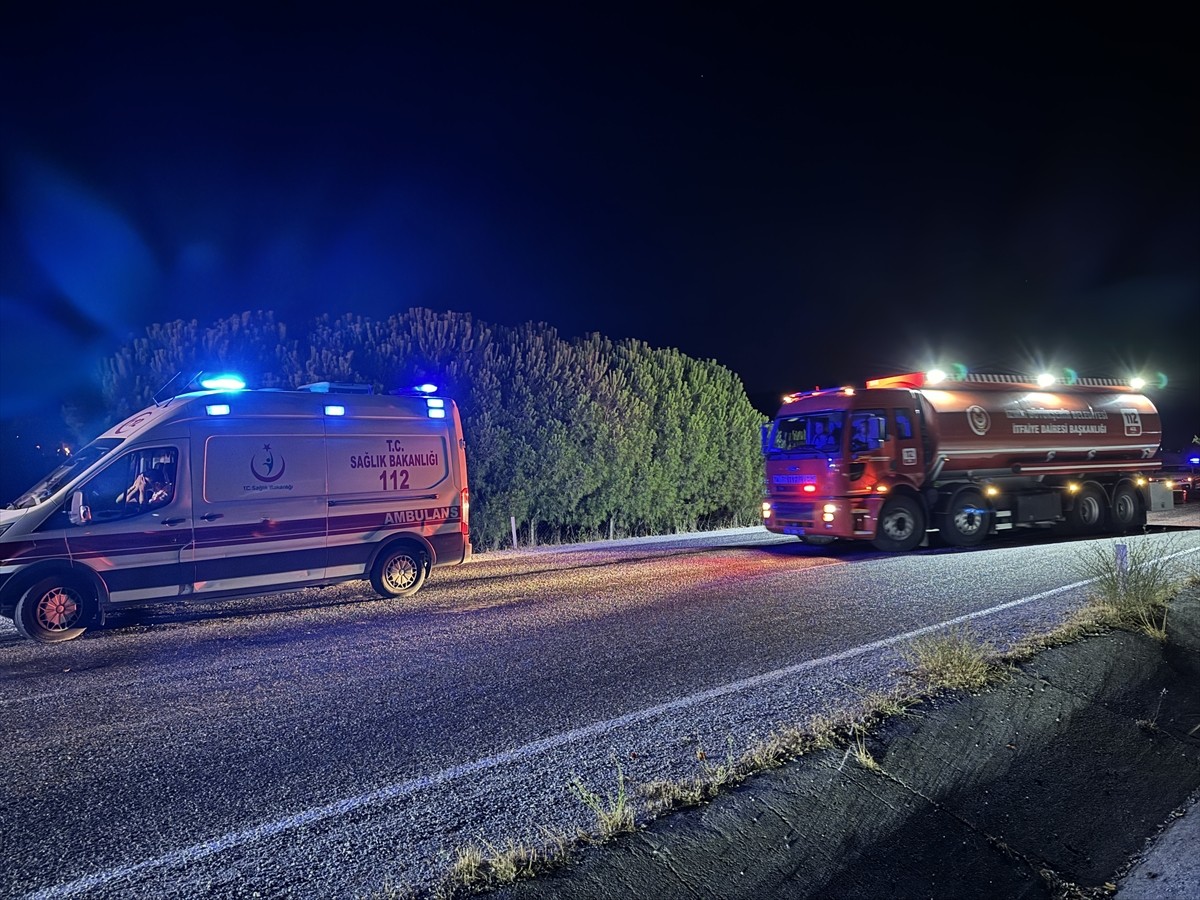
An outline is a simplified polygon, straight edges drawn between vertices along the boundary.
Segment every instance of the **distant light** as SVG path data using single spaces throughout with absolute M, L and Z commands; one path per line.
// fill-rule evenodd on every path
M 1037 376 L 1036 381 L 1039 386 L 1044 387 L 1048 387 L 1056 382 L 1056 377 L 1049 373 L 1042 373 Z
M 943 370 L 935 368 L 930 370 L 926 374 L 926 382 L 929 384 L 937 384 L 943 381 L 947 378 L 947 373 Z
M 426 398 L 427 407 L 431 409 L 437 408 L 438 409 L 444 408 L 445 402 L 442 398 Z
M 230 406 L 225 404 L 206 405 L 206 411 L 209 416 L 217 416 L 228 415 L 230 412 Z
M 843 388 L 843 393 L 848 396 L 852 396 L 855 394 L 855 390 L 852 386 Z
M 245 388 L 245 381 L 239 376 L 232 374 L 224 374 L 205 378 L 200 381 L 201 387 L 208 390 L 241 390 Z
M 430 408 L 428 411 L 428 417 L 435 419 L 445 418 L 446 414 L 446 409 Z
M 431 383 L 425 383 L 415 387 L 415 390 L 420 393 L 431 394 L 437 392 L 438 386 Z
M 1139 377 L 1135 377 L 1130 380 L 1130 387 L 1135 390 L 1141 390 L 1146 384 L 1145 378 Z
M 345 407 L 341 405 L 328 405 L 324 407 L 325 414 L 331 416 L 345 416 Z
M 888 492 L 889 488 L 886 484 L 878 484 L 875 488 L 876 492 L 880 493 L 884 493 Z
M 1189 458 L 1189 463 L 1193 465 L 1200 465 L 1200 457 L 1194 457 Z

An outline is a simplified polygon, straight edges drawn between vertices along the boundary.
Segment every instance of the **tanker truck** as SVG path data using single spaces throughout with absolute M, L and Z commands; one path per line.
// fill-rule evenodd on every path
M 1141 530 L 1148 508 L 1162 508 L 1165 502 L 1147 476 L 1160 468 L 1161 421 L 1153 404 L 1136 386 L 1109 379 L 1073 379 L 1071 384 L 1051 383 L 1047 377 L 963 373 L 953 377 L 937 370 L 872 379 L 864 389 L 840 388 L 787 395 L 776 418 L 763 428 L 766 486 L 763 517 L 769 531 L 797 536 L 808 543 L 825 543 L 833 539 L 868 541 L 883 552 L 906 552 L 920 545 L 935 530 L 948 545 L 975 546 L 990 534 L 1021 528 L 1085 535 Z

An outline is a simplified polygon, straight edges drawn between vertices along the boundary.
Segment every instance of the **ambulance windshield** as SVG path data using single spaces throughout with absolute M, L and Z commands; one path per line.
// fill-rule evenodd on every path
M 34 507 L 44 502 L 56 493 L 62 487 L 87 469 L 121 443 L 121 439 L 110 438 L 97 440 L 80 449 L 61 465 L 6 507 L 13 510 Z

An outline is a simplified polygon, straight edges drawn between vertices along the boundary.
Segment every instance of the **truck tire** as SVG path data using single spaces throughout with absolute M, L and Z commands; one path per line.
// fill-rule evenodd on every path
M 372 570 L 371 581 L 374 588 L 380 595 L 387 597 L 411 596 L 419 590 L 425 581 L 429 567 L 426 553 L 411 543 L 401 543 L 388 548 L 379 557 Z
M 43 577 L 29 587 L 21 596 L 14 609 L 13 620 L 19 635 L 41 643 L 53 643 L 74 639 L 83 634 L 96 619 L 97 603 L 95 593 L 78 579 L 66 573 Z
M 991 511 L 980 491 L 973 488 L 963 488 L 953 495 L 939 522 L 939 532 L 947 544 L 960 547 L 969 547 L 979 545 L 989 533 L 991 524 Z
M 876 536 L 873 543 L 876 548 L 884 552 L 908 552 L 919 546 L 925 537 L 926 519 L 922 505 L 914 498 L 901 494 L 893 496 L 886 501 L 879 516 Z
M 1114 492 L 1112 501 L 1111 516 L 1113 529 L 1118 533 L 1125 534 L 1141 530 L 1146 525 L 1146 509 L 1136 488 L 1128 482 L 1122 482 Z
M 1075 495 L 1073 504 L 1066 514 L 1067 523 L 1073 534 L 1092 535 L 1102 533 L 1106 530 L 1108 519 L 1108 508 L 1107 499 L 1102 489 L 1094 483 L 1088 483 L 1083 485 L 1079 492 Z

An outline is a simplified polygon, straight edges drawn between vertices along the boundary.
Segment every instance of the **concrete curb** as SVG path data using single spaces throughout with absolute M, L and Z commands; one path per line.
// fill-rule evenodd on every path
M 1168 644 L 1117 631 L 1040 653 L 1004 683 L 981 694 L 933 700 L 892 721 L 866 745 L 885 773 L 872 775 L 841 751 L 825 751 L 756 777 L 704 807 L 664 817 L 636 833 L 579 855 L 572 866 L 498 892 L 512 898 L 652 897 L 657 898 L 1010 897 L 1105 896 L 1115 891 L 1114 878 L 1200 786 L 1200 711 L 1200 592 L 1193 590 L 1173 606 Z M 1195 896 L 1200 889 L 1193 881 L 1190 893 L 1160 896 Z

